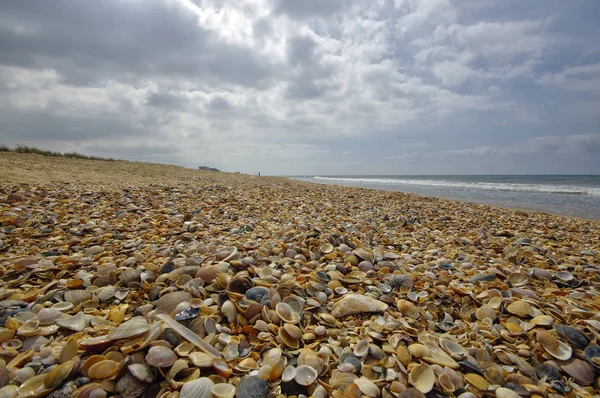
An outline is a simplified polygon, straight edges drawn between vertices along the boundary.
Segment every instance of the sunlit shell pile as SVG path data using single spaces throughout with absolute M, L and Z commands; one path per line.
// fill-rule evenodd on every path
M 514 397 L 597 396 L 600 373 L 600 223 L 378 191 L 315 185 L 282 179 L 200 173 L 198 179 L 127 187 L 60 184 L 2 186 L 0 193 L 0 398 L 27 397 L 109 397 L 256 398 L 268 396 L 361 397 Z

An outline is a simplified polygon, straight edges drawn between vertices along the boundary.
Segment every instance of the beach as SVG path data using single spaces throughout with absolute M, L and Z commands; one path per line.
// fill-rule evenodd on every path
M 382 190 L 319 184 L 279 177 L 262 177 L 135 162 L 70 159 L 0 152 L 0 396 L 161 397 L 201 398 L 210 396 L 256 398 L 268 396 L 401 397 L 517 397 L 598 396 L 600 370 L 600 221 L 595 221 Z

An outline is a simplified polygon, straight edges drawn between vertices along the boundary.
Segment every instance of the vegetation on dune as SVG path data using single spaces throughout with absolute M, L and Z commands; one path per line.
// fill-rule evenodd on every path
M 20 153 L 35 154 L 43 156 L 58 157 L 81 159 L 93 160 L 110 161 L 116 161 L 112 158 L 106 158 L 94 156 L 86 155 L 75 152 L 64 153 L 53 151 L 41 149 L 34 147 L 26 146 L 22 145 L 18 145 L 13 149 L 4 144 L 0 144 L 0 152 L 13 152 Z

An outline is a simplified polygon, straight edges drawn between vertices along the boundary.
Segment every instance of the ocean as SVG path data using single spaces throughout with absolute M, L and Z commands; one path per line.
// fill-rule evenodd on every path
M 600 175 L 496 175 L 474 176 L 455 175 L 399 176 L 327 176 L 295 176 L 291 178 L 309 182 L 396 191 L 483 204 L 488 204 L 524 210 L 531 210 L 566 216 L 570 216 L 600 220 Z

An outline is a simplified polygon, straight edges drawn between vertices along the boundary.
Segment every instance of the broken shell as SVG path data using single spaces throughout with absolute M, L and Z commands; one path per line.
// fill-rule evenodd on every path
M 151 367 L 146 364 L 142 363 L 135 363 L 128 365 L 128 369 L 131 374 L 137 379 L 143 382 L 150 383 L 154 380 L 154 375 Z

